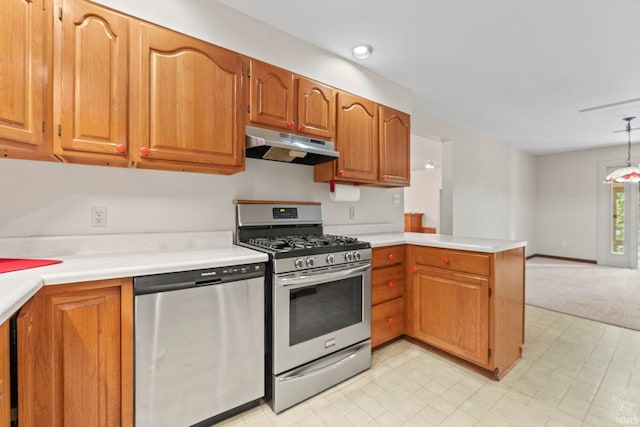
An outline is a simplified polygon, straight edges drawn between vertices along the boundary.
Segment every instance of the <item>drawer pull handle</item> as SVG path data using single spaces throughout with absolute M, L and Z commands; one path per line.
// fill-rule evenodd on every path
M 389 281 L 387 284 L 390 288 L 394 286 L 394 282 L 393 281 Z
M 388 324 L 392 324 L 393 322 L 393 318 L 391 317 L 389 317 L 386 319 Z
M 449 264 L 450 261 L 448 257 L 443 257 L 442 262 L 445 264 Z
M 389 253 L 388 255 L 388 259 L 391 260 L 393 260 L 395 257 L 393 253 Z
M 412 273 L 415 274 L 417 273 L 417 267 L 413 267 L 411 270 Z

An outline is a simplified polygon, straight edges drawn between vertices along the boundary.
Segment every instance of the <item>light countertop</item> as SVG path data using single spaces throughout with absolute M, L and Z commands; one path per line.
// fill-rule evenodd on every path
M 0 274 L 0 323 L 4 322 L 43 286 L 137 276 L 151 274 L 226 266 L 269 261 L 266 254 L 231 244 L 227 235 L 226 242 L 214 247 L 194 249 L 165 250 L 151 249 L 126 252 L 120 250 L 97 254 L 83 254 L 45 257 L 64 261 L 60 264 Z M 499 252 L 526 246 L 526 242 L 520 241 L 457 237 L 446 235 L 415 233 L 390 233 L 356 234 L 359 240 L 371 242 L 372 247 L 406 244 L 491 253 Z M 43 258 L 34 256 L 28 258 Z M 27 258 L 29 256 L 15 256 Z
M 0 274 L 0 323 L 4 322 L 43 286 L 154 274 L 262 262 L 266 262 L 268 258 L 267 254 L 236 246 L 229 243 L 218 247 L 194 250 L 140 252 L 85 255 L 70 255 L 50 258 L 64 261 L 59 264 Z
M 461 250 L 490 253 L 495 253 L 526 246 L 526 241 L 520 241 L 493 239 L 462 237 L 436 234 L 416 233 L 381 233 L 377 234 L 363 234 L 355 236 L 360 240 L 370 242 L 372 247 L 378 247 L 405 244 Z

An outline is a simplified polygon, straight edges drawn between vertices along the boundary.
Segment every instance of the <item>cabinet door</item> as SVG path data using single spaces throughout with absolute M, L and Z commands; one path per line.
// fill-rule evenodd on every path
M 410 182 L 410 115 L 394 110 L 385 106 L 380 106 L 380 120 L 379 153 L 380 159 L 379 180 L 387 183 L 408 186 Z
M 19 412 L 20 423 L 29 426 L 130 426 L 132 422 L 131 410 L 132 404 L 131 382 L 132 368 L 131 316 L 132 306 L 130 280 L 111 280 L 86 284 L 62 285 L 45 287 L 24 306 L 18 318 L 18 340 Z
M 297 121 L 298 131 L 306 134 L 323 138 L 329 140 L 333 140 L 335 129 L 335 117 L 336 113 L 335 106 L 336 91 L 330 87 L 299 76 L 297 80 Z
M 10 360 L 9 331 L 9 320 L 8 320 L 0 324 L 0 426 L 9 426 L 11 417 L 10 412 L 10 371 L 9 364 Z
M 340 92 L 338 96 L 337 127 L 336 148 L 341 153 L 337 161 L 337 168 L 336 175 L 341 180 L 365 181 L 376 182 L 378 177 L 378 124 L 377 107 L 375 103 L 356 96 Z
M 488 349 L 489 336 L 488 332 L 489 314 L 488 278 L 449 272 L 418 265 L 413 284 L 412 316 L 410 334 L 416 338 L 473 362 L 487 366 L 489 358 Z
M 137 144 L 132 151 L 133 157 L 140 167 L 152 167 L 154 161 L 166 166 L 173 162 L 183 162 L 214 168 L 219 167 L 221 172 L 232 173 L 241 170 L 244 164 L 244 124 L 242 82 L 243 63 L 239 55 L 194 38 L 146 23 L 132 21 L 132 109 L 134 113 L 132 121 L 132 139 Z
M 59 97 L 59 106 L 54 112 L 58 126 L 54 143 L 56 153 L 73 161 L 80 155 L 100 163 L 99 159 L 127 165 L 128 99 L 128 21 L 126 17 L 91 3 L 78 0 L 63 0 L 62 13 L 62 22 L 57 24 L 57 33 L 61 41 L 58 78 L 54 96 Z
M 46 14 L 42 3 L 28 0 L 3 0 L 2 5 L 2 13 L 0 13 L 0 48 L 1 52 L 0 67 L 0 146 L 9 146 L 36 149 L 44 143 L 43 129 L 45 120 L 44 106 L 47 100 L 45 88 L 46 81 L 45 64 L 44 33 L 47 27 L 45 19 Z
M 252 123 L 266 125 L 272 127 L 290 130 L 296 130 L 294 119 L 294 82 L 292 73 L 274 66 L 255 60 L 251 60 L 250 112 L 249 119 Z

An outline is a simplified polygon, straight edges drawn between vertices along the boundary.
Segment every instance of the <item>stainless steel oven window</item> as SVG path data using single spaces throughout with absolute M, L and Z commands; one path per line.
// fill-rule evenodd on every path
M 362 305 L 362 283 L 361 276 L 349 278 L 313 286 L 290 290 L 289 295 L 289 345 L 292 346 L 330 333 L 361 322 L 363 314 Z

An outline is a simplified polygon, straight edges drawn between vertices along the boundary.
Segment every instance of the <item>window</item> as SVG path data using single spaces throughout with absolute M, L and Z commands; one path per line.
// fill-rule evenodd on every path
M 612 186 L 612 243 L 611 251 L 615 254 L 624 254 L 625 238 L 625 188 L 624 183 L 614 183 Z

